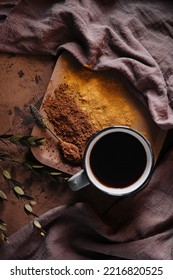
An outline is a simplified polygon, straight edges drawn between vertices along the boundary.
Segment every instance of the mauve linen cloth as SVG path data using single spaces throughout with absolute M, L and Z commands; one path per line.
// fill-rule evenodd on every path
M 148 111 L 156 123 L 163 129 L 172 131 L 173 125 L 173 2 L 167 0 L 163 1 L 155 0 L 151 1 L 125 0 L 68 0 L 60 1 L 56 0 L 44 1 L 22 0 L 20 1 L 4 1 L 0 3 L 0 51 L 24 54 L 47 54 L 58 56 L 62 50 L 66 50 L 76 57 L 81 64 L 88 64 L 94 70 L 114 69 L 123 75 L 134 89 L 138 98 L 148 106 Z M 0 259 L 173 259 L 173 146 L 171 142 L 158 161 L 150 181 L 146 188 L 132 196 L 115 201 L 114 205 L 101 217 L 97 215 L 89 205 L 80 202 L 72 205 L 66 205 L 52 209 L 39 218 L 47 232 L 46 237 L 41 239 L 33 228 L 32 224 L 28 224 L 10 237 L 9 244 L 0 243 Z

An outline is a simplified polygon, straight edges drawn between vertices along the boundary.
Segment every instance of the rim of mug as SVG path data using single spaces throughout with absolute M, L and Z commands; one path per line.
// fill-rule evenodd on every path
M 95 187 L 108 194 L 117 196 L 121 196 L 130 194 L 137 191 L 138 190 L 145 186 L 149 180 L 154 166 L 154 155 L 153 150 L 149 142 L 144 135 L 143 135 L 138 131 L 130 127 L 126 126 L 109 126 L 99 131 L 95 134 L 93 136 L 89 141 L 87 144 L 84 155 L 84 169 L 87 177 L 90 183 L 94 185 Z M 91 169 L 89 161 L 90 161 L 90 156 L 92 149 L 96 142 L 104 136 L 111 133 L 115 133 L 116 132 L 124 132 L 133 136 L 140 141 L 140 142 L 143 146 L 145 150 L 147 159 L 146 164 L 146 166 L 142 174 L 139 179 L 127 187 L 121 188 L 108 187 L 97 180 Z

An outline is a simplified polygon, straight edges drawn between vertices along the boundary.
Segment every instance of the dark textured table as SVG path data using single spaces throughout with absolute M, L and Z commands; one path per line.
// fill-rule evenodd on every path
M 41 104 L 42 98 L 45 92 L 53 70 L 55 61 L 50 57 L 36 57 L 5 54 L 0 54 L 0 110 L 0 134 L 15 134 L 30 135 L 34 122 L 29 106 L 31 103 L 38 106 Z M 9 171 L 14 179 L 17 179 L 22 185 L 26 193 L 34 198 L 37 203 L 33 208 L 35 213 L 39 215 L 56 206 L 73 201 L 73 192 L 63 185 L 53 181 L 46 175 L 39 175 L 23 167 L 24 166 L 18 163 L 16 168 L 8 161 L 1 161 L 0 164 L 4 169 Z M 5 193 L 7 195 L 8 201 L 0 205 L 0 218 L 7 222 L 9 234 L 13 233 L 23 225 L 27 223 L 30 219 L 23 210 L 24 203 L 16 198 L 11 188 L 5 180 L 2 174 L 0 174 L 0 187 Z M 31 153 L 29 148 L 13 144 L 5 140 L 6 144 L 4 142 L 0 141 L 0 152 L 7 153 L 14 159 L 22 162 L 28 158 L 30 159 Z

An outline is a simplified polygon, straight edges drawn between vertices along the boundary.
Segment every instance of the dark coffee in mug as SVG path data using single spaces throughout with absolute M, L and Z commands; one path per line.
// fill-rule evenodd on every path
M 107 187 L 116 188 L 126 188 L 134 183 L 140 178 L 144 171 L 147 163 L 147 157 L 146 152 L 143 145 L 137 138 L 130 134 L 121 131 L 119 132 L 112 132 L 108 134 L 104 135 L 96 142 L 91 151 L 89 160 L 91 168 L 93 174 L 99 182 L 103 185 Z
M 70 188 L 75 191 L 90 185 L 109 195 L 118 196 L 123 196 L 131 194 L 141 189 L 147 185 L 151 176 L 155 161 L 154 160 L 154 154 L 151 146 L 147 138 L 138 131 L 126 126 L 111 126 L 98 131 L 88 142 L 83 157 L 83 169 L 72 176 L 68 181 Z

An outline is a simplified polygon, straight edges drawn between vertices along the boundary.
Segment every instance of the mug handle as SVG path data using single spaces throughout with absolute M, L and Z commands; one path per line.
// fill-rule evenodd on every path
M 85 187 L 90 184 L 90 183 L 87 178 L 84 170 L 82 168 L 82 170 L 75 174 L 68 180 L 68 184 L 73 191 L 76 191 Z

